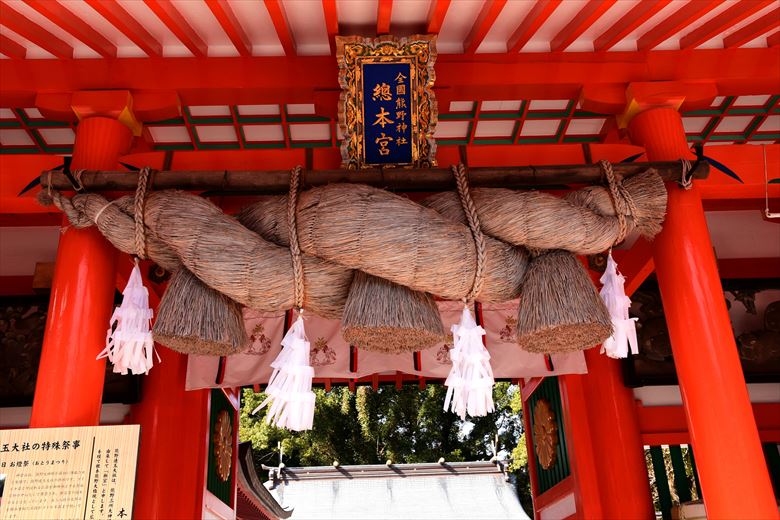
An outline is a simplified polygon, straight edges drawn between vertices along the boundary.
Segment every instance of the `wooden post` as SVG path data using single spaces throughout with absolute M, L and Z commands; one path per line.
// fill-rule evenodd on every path
M 663 230 L 654 240 L 654 261 L 672 346 L 672 350 L 708 518 L 750 518 L 773 519 L 780 518 L 774 496 L 733 334 L 699 193 L 696 186 L 687 191 L 676 185 L 669 185 L 668 211 Z M 638 114 L 629 124 L 629 133 L 636 144 L 644 145 L 650 160 L 671 160 L 690 157 L 681 118 L 673 108 L 654 108 Z
M 98 425 L 100 416 L 105 369 L 105 361 L 95 359 L 105 346 L 106 333 L 113 308 L 115 285 L 115 250 L 96 228 L 75 229 L 65 222 L 59 244 L 47 320 L 30 422 L 30 427 L 83 426 Z M 132 137 L 129 128 L 115 119 L 103 117 L 91 117 L 81 121 L 77 128 L 73 157 L 72 168 L 110 169 L 117 167 L 119 158 L 129 147 Z

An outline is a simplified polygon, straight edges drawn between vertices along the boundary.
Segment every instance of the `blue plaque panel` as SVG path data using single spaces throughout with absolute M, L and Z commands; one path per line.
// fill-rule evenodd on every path
M 362 62 L 362 76 L 364 147 L 364 163 L 377 165 L 388 164 L 409 164 L 413 162 L 412 145 L 412 116 L 414 112 L 412 104 L 411 85 L 412 70 L 410 62 L 378 63 Z

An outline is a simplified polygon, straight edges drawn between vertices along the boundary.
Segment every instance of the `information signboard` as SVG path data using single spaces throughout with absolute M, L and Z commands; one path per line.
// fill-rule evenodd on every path
M 0 430 L 0 520 L 65 518 L 86 520 L 107 519 L 130 519 L 132 515 L 140 426 L 136 425 Z

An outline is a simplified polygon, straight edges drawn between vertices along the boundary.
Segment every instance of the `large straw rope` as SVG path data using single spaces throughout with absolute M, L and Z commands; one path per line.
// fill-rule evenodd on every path
M 426 201 L 452 220 L 402 197 L 369 186 L 339 184 L 301 192 L 296 213 L 304 275 L 308 283 L 303 305 L 314 312 L 332 317 L 339 317 L 355 269 L 447 299 L 467 298 L 475 278 L 477 255 L 471 230 L 458 222 L 467 221 L 457 194 L 439 194 Z M 175 270 L 182 263 L 206 284 L 245 305 L 262 310 L 278 310 L 294 306 L 294 280 L 288 248 L 268 242 L 203 198 L 177 191 L 152 192 L 146 199 L 144 217 L 149 257 L 167 269 Z M 485 232 L 514 244 L 542 249 L 561 248 L 582 254 L 608 249 L 620 232 L 610 195 L 604 187 L 592 187 L 572 193 L 565 200 L 547 194 L 496 189 L 472 190 L 476 211 Z M 133 197 L 124 197 L 111 204 L 98 194 L 79 194 L 70 199 L 53 190 L 49 198 L 46 190 L 41 194 L 63 210 L 76 228 L 92 225 L 98 215 L 97 227 L 119 250 L 138 255 L 134 242 Z M 485 283 L 478 300 L 499 301 L 517 297 L 525 270 L 526 252 L 500 241 L 486 237 Z M 634 209 L 626 222 L 650 235 L 657 231 L 665 211 L 665 191 L 661 179 L 651 172 L 624 180 L 625 193 L 633 199 Z M 275 215 L 276 208 L 287 211 L 272 198 L 266 198 L 241 213 L 243 222 L 248 214 L 264 213 L 262 228 L 287 219 Z M 279 225 L 272 232 L 282 244 L 288 226 Z

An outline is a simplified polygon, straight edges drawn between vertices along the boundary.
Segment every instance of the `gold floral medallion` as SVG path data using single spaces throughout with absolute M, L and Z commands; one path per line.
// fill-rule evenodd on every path
M 556 454 L 559 442 L 558 433 L 558 429 L 554 412 L 546 399 L 539 399 L 534 406 L 533 413 L 533 439 L 535 451 L 539 462 L 543 469 L 548 469 L 552 467 L 556 459 Z
M 232 465 L 233 451 L 233 432 L 231 414 L 226 410 L 221 410 L 218 415 L 212 436 L 213 450 L 214 460 L 217 474 L 222 481 L 226 481 L 230 478 Z

